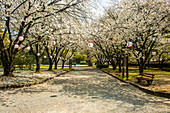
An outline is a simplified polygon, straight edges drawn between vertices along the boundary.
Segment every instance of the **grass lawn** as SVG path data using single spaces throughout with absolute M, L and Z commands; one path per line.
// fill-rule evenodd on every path
M 88 67 L 88 65 L 82 64 L 81 65 L 77 65 L 75 66 L 82 67 Z
M 155 74 L 155 78 L 170 78 L 170 72 L 162 71 L 161 71 L 157 69 L 144 69 L 145 74 L 146 73 L 150 73 Z M 135 67 L 136 68 L 132 67 L 129 67 L 128 72 L 129 70 L 129 78 L 127 78 L 133 81 L 136 81 L 136 77 L 139 76 L 139 69 Z M 102 70 L 106 71 L 114 75 L 115 76 L 116 76 L 124 80 L 126 80 L 126 69 L 124 75 L 125 76 L 124 79 L 121 72 L 120 74 L 118 69 L 115 70 L 114 71 L 110 65 L 109 68 L 103 68 Z
M 27 68 L 26 69 L 26 65 L 23 65 L 23 69 L 20 69 L 18 65 L 15 65 L 15 71 L 13 72 L 18 73 L 25 71 L 35 71 L 36 67 L 35 65 L 31 67 L 31 70 Z M 41 65 L 40 68 L 40 70 L 44 69 L 42 70 L 48 70 L 49 66 L 47 65 Z M 0 67 L 0 71 L 2 74 L 3 70 L 3 68 L 1 65 Z M 68 65 L 65 65 L 64 69 L 69 69 Z M 57 69 L 59 70 L 63 67 L 60 66 L 58 66 Z M 53 68 L 54 70 L 54 65 Z

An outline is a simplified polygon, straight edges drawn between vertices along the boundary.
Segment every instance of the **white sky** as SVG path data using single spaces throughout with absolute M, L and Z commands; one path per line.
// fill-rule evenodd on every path
M 92 11 L 93 12 L 96 14 L 94 16 L 98 17 L 102 15 L 104 12 L 104 8 L 106 8 L 110 5 L 112 4 L 112 0 L 96 0 L 96 8 L 93 8 Z

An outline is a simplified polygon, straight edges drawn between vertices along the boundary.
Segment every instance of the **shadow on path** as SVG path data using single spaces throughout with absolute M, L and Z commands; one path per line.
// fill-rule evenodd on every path
M 62 79 L 55 79 L 52 83 L 51 81 L 50 85 L 63 85 L 63 88 L 59 91 L 65 94 L 70 94 L 82 96 L 83 95 L 87 95 L 91 97 L 93 99 L 102 99 L 106 100 L 108 99 L 126 102 L 135 105 L 143 105 L 150 102 L 153 103 L 153 101 L 150 101 L 150 98 L 160 98 L 142 92 L 138 89 L 128 84 L 122 83 L 116 79 L 108 76 L 109 75 L 105 74 L 99 70 L 91 68 L 85 68 L 81 69 L 77 69 L 70 73 L 69 73 L 72 77 L 68 78 L 69 75 L 62 77 Z M 154 101 L 154 103 L 157 103 L 157 101 Z

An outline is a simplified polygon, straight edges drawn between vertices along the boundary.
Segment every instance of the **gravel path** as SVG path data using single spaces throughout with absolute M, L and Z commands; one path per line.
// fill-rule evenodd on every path
M 154 96 L 149 94 L 147 94 L 128 84 L 120 82 L 120 81 L 96 69 L 90 68 L 80 67 L 75 70 L 49 81 L 46 83 L 29 87 L 21 88 L 5 91 L 0 91 L 0 113 L 170 113 L 170 99 L 159 97 Z

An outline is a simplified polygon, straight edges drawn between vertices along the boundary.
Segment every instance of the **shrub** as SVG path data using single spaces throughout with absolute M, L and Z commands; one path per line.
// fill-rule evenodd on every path
M 80 61 L 80 64 L 86 64 L 88 62 L 84 61 Z
M 101 69 L 102 68 L 109 68 L 109 65 L 103 64 L 99 64 L 98 63 L 97 68 Z

